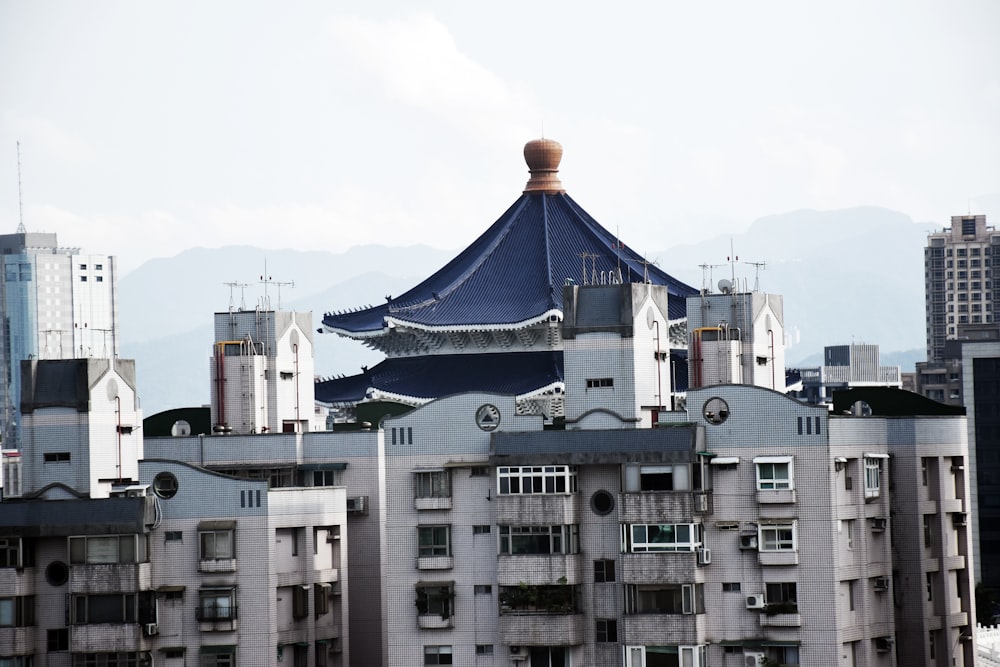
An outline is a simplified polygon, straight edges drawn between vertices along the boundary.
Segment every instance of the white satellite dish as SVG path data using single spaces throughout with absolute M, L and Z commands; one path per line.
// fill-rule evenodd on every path
M 718 287 L 721 293 L 726 294 L 731 293 L 733 284 L 730 280 L 726 279 L 721 279 L 718 284 Z

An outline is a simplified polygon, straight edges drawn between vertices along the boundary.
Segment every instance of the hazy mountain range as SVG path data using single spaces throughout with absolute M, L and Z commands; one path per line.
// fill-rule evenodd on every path
M 871 207 L 825 212 L 801 211 L 760 218 L 743 234 L 715 238 L 695 245 L 670 247 L 670 229 L 654 240 L 622 239 L 634 247 L 662 247 L 647 256 L 664 270 L 698 288 L 735 275 L 740 285 L 753 288 L 757 274 L 761 290 L 783 294 L 789 365 L 820 365 L 824 345 L 854 342 L 880 343 L 884 363 L 899 364 L 908 370 L 925 356 L 923 250 L 931 224 L 918 224 L 902 213 Z M 271 307 L 313 312 L 316 329 L 324 312 L 380 303 L 387 295 L 398 295 L 446 263 L 459 249 L 441 250 L 426 246 L 390 247 L 369 244 L 338 254 L 319 251 L 267 250 L 245 246 L 190 249 L 174 257 L 149 261 L 123 278 L 120 284 L 122 355 L 136 360 L 140 396 L 146 416 L 170 408 L 209 403 L 209 360 L 213 338 L 213 314 L 242 304 L 251 309 L 267 294 Z M 327 334 L 316 334 L 316 373 L 323 376 L 358 373 L 362 365 L 374 365 L 382 357 L 358 343 Z M 740 261 L 727 264 L 731 246 Z M 760 270 L 748 262 L 767 263 Z M 721 265 L 706 270 L 698 265 Z

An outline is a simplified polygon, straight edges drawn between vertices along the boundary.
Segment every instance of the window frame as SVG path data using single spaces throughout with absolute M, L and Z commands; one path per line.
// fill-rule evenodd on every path
M 762 524 L 758 526 L 758 550 L 761 552 L 793 552 L 797 551 L 797 521 L 792 521 L 787 523 Z M 778 534 L 786 531 L 791 533 L 788 537 Z M 771 532 L 774 535 L 768 536 L 764 535 Z
M 71 536 L 67 538 L 68 560 L 71 565 L 116 564 L 128 564 L 149 562 L 148 534 L 116 534 L 114 535 L 101 535 Z M 105 550 L 113 548 L 114 552 L 113 560 L 108 560 L 110 552 L 104 551 L 109 555 L 102 555 L 99 545 L 104 545 Z M 122 553 L 131 549 L 131 555 Z M 129 548 L 123 549 L 125 544 L 131 544 Z
M 447 619 L 454 616 L 455 610 L 454 600 L 455 596 L 455 589 L 454 582 L 422 582 L 415 585 L 416 597 L 416 604 L 419 616 L 432 616 Z
M 505 525 L 498 525 L 499 555 L 565 555 L 579 553 L 579 524 L 565 524 L 561 525 L 527 526 Z M 548 543 L 548 550 L 528 551 L 514 551 L 515 544 L 519 539 L 522 544 L 539 544 Z
M 200 589 L 196 614 L 197 620 L 201 622 L 224 622 L 238 619 L 238 603 L 236 587 L 210 587 Z M 221 600 L 226 600 L 228 605 L 218 605 Z
M 446 524 L 437 525 L 423 525 L 417 526 L 418 557 L 422 558 L 439 557 L 447 557 L 451 556 L 451 540 L 450 538 L 451 526 Z M 430 536 L 430 541 L 425 541 L 425 534 Z M 442 533 L 444 537 L 443 541 L 439 540 Z
M 0 597 L 0 628 L 32 627 L 36 625 L 36 600 L 34 595 L 27 596 L 8 596 Z M 9 611 L 4 611 L 2 607 L 9 607 Z
M 693 552 L 704 543 L 703 524 L 699 523 L 664 524 L 651 524 L 634 523 L 630 524 L 622 524 L 622 553 L 660 553 Z M 664 533 L 667 528 L 672 529 L 675 538 L 670 541 L 650 541 L 650 528 L 656 528 L 658 533 Z M 687 540 L 677 540 L 677 533 L 680 528 L 687 529 Z
M 497 466 L 497 494 L 502 495 L 570 495 L 578 492 L 577 475 L 577 467 L 570 465 L 551 465 L 529 466 Z
M 423 645 L 423 665 L 450 665 L 454 664 L 453 659 L 453 649 L 452 645 Z
M 792 456 L 764 456 L 754 458 L 756 481 L 756 487 L 758 491 L 779 491 L 794 490 L 794 464 Z M 778 472 L 783 469 L 784 475 L 779 477 Z M 769 476 L 764 475 L 763 472 L 769 472 Z
M 235 549 L 236 545 L 235 534 L 235 530 L 231 528 L 224 529 L 199 529 L 199 556 L 201 561 L 213 561 L 230 560 L 236 557 Z M 219 554 L 218 539 L 221 536 L 226 536 L 228 540 L 228 553 Z M 210 536 L 212 537 L 211 544 L 211 549 L 206 549 L 206 539 Z
M 117 624 L 133 624 L 138 622 L 138 596 L 134 593 L 90 594 L 81 593 L 71 595 L 70 620 L 70 625 Z M 119 597 L 121 606 L 121 618 L 111 618 L 100 616 L 95 620 L 96 611 L 91 608 L 94 602 L 96 597 L 108 600 Z
M 452 488 L 450 471 L 446 469 L 436 469 L 434 470 L 420 470 L 414 471 L 414 497 L 419 499 L 426 498 L 452 498 Z

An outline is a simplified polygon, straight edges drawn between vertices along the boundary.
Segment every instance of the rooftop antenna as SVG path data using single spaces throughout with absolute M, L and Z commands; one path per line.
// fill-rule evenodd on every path
M 754 292 L 759 292 L 759 275 L 761 270 L 766 269 L 766 262 L 743 262 L 751 265 L 755 267 L 755 277 Z
M 600 256 L 596 253 L 589 253 L 583 252 L 579 255 L 582 261 L 583 278 L 582 285 L 596 284 L 596 259 Z M 591 261 L 591 278 L 588 279 L 587 266 L 587 261 L 588 257 Z
M 274 284 L 278 289 L 278 301 L 277 310 L 281 310 L 281 286 L 287 286 L 294 287 L 294 281 L 282 282 L 273 280 L 271 276 L 267 274 L 266 263 L 265 259 L 265 274 L 260 276 L 260 282 L 264 284 L 265 288 L 265 294 L 264 298 L 265 302 L 265 308 L 270 308 L 270 305 L 268 293 L 268 284 Z
M 657 262 L 654 260 L 649 260 L 644 257 L 640 260 L 643 265 L 643 282 L 647 284 L 650 282 L 649 278 L 648 267 L 651 265 L 657 265 Z
M 730 263 L 731 269 L 731 279 L 734 284 L 735 282 L 735 263 L 739 261 L 739 257 L 735 255 L 734 248 L 733 238 L 731 235 L 731 254 L 727 257 L 727 261 Z
M 17 229 L 17 233 L 22 234 L 26 233 L 26 229 L 23 223 L 22 183 L 21 174 L 20 143 L 18 140 L 16 144 L 17 148 L 18 183 L 19 213 L 19 225 Z
M 623 282 L 621 276 L 621 258 L 620 251 L 624 249 L 624 244 L 620 240 L 619 228 L 616 224 L 616 236 L 614 245 L 615 253 L 617 261 L 617 270 L 618 274 L 619 282 Z
M 238 287 L 241 291 L 241 300 L 240 309 L 241 311 L 246 310 L 245 305 L 245 288 L 248 287 L 248 283 L 233 282 L 226 282 L 225 285 L 229 286 L 230 290 L 230 296 L 229 309 L 231 313 L 234 308 L 234 303 L 233 299 L 234 295 L 233 289 Z
M 724 266 L 724 264 L 700 264 L 699 266 L 703 272 L 703 290 L 709 290 L 712 283 L 712 273 L 714 268 L 718 268 Z

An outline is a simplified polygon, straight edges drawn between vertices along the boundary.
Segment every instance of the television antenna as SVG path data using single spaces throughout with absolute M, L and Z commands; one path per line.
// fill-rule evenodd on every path
M 239 288 L 241 292 L 241 299 L 240 310 L 242 311 L 246 309 L 245 304 L 245 288 L 248 287 L 248 283 L 235 282 L 227 282 L 222 283 L 230 288 L 230 296 L 229 309 L 231 313 L 234 308 L 234 289 Z
M 20 141 L 16 141 L 17 151 L 18 183 L 19 224 L 17 229 L 17 233 L 22 234 L 26 233 L 26 229 L 23 223 L 23 206 L 22 189 L 21 166 Z
M 708 263 L 699 265 L 703 272 L 703 291 L 709 290 L 712 283 L 712 275 L 714 268 L 719 268 L 725 266 L 724 264 L 706 264 Z
M 759 292 L 759 276 L 761 270 L 765 270 L 767 265 L 766 262 L 755 262 L 747 261 L 743 263 L 751 265 L 755 267 L 755 277 L 754 292 Z

